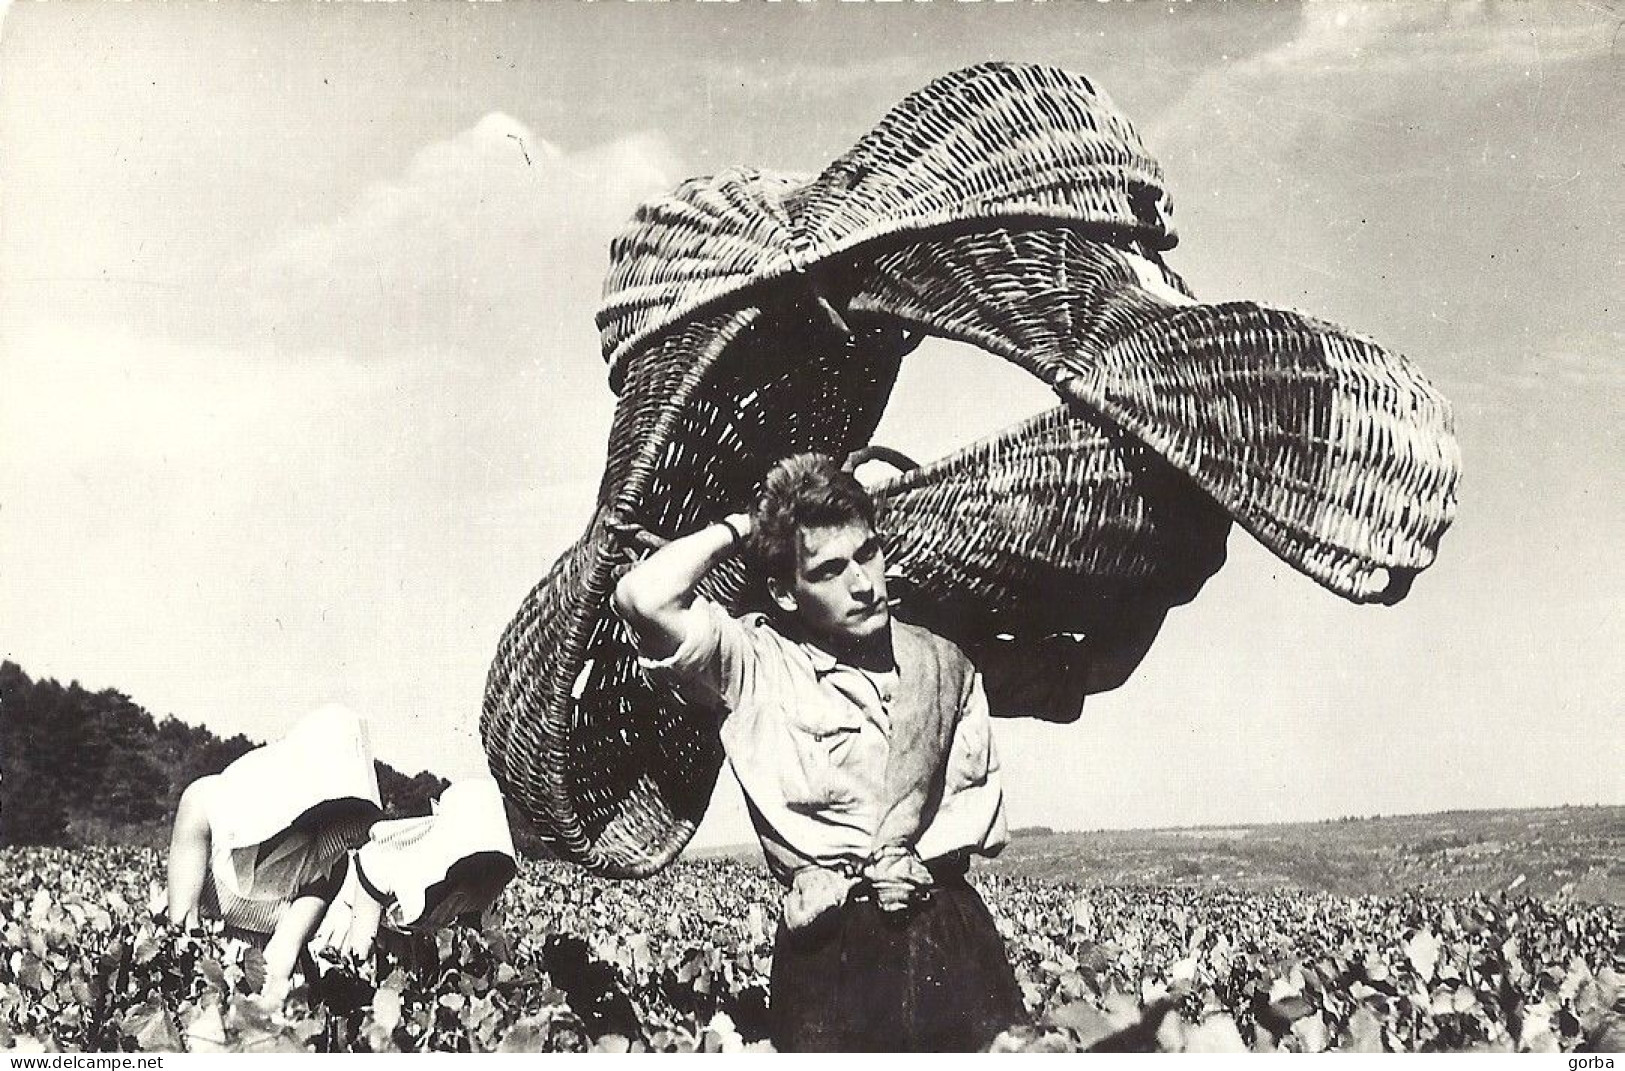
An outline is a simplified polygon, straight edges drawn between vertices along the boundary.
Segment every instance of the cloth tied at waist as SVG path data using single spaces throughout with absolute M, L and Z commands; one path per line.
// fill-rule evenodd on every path
M 926 899 L 932 886 L 965 873 L 971 846 L 926 864 L 913 848 L 941 799 L 946 767 L 956 729 L 971 700 L 976 683 L 973 667 L 958 648 L 921 628 L 894 628 L 892 635 L 898 667 L 908 667 L 908 679 L 927 682 L 900 694 L 891 711 L 886 765 L 879 801 L 879 813 L 866 860 L 831 867 L 812 864 L 796 870 L 783 904 L 783 920 L 790 931 L 800 931 L 853 898 L 871 898 L 883 912 L 902 912 Z
M 812 865 L 797 871 L 781 906 L 786 927 L 793 932 L 802 931 L 851 900 L 871 899 L 884 912 L 905 911 L 928 899 L 932 888 L 965 873 L 966 863 L 963 858 L 947 859 L 927 864 L 910 848 L 894 845 L 883 848 L 864 862 L 832 867 Z

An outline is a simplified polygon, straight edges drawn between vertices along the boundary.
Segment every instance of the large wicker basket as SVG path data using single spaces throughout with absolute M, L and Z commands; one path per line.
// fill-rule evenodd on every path
M 643 208 L 615 243 L 599 322 L 618 404 L 597 508 L 584 534 L 526 599 L 502 640 L 489 677 L 481 730 L 496 778 L 560 853 L 600 874 L 635 877 L 661 868 L 679 852 L 702 817 L 721 765 L 715 715 L 653 690 L 637 670 L 628 635 L 607 604 L 615 579 L 643 551 L 616 535 L 628 523 L 671 537 L 747 504 L 772 461 L 803 449 L 843 456 L 870 443 L 903 358 L 924 333 L 972 343 L 1037 375 L 1058 392 L 1060 407 L 877 487 L 889 565 L 904 596 L 897 612 L 956 639 L 982 667 L 996 713 L 1065 721 L 1077 718 L 1085 695 L 1119 684 L 1144 655 L 1168 609 L 1191 599 L 1221 563 L 1232 520 L 1327 589 L 1356 602 L 1394 602 L 1428 563 L 1453 514 L 1458 461 L 1448 405 L 1405 359 L 1330 324 L 1249 303 L 1199 304 L 1160 257 L 1176 243 L 1161 172 L 1126 121 L 1086 79 L 1049 67 L 991 64 L 952 73 L 908 97 L 841 158 L 812 180 L 740 170 L 691 181 Z M 737 611 L 760 604 L 750 580 L 731 562 L 706 580 L 705 593 Z

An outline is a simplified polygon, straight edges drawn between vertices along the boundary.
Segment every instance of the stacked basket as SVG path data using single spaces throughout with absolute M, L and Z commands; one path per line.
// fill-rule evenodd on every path
M 599 322 L 618 404 L 597 508 L 586 532 L 528 597 L 503 638 L 489 677 L 481 729 L 496 778 L 561 854 L 603 875 L 642 876 L 671 861 L 702 817 L 721 764 L 714 711 L 696 709 L 646 683 L 607 600 L 617 577 L 643 550 L 617 535 L 629 525 L 671 537 L 747 504 L 771 462 L 804 449 L 844 456 L 869 444 L 904 357 L 924 333 L 971 343 L 1036 375 L 1058 392 L 1062 406 L 877 487 L 889 566 L 906 595 L 898 613 L 958 640 L 983 670 L 996 713 L 1074 720 L 1085 695 L 1120 683 L 1144 654 L 1169 608 L 1189 600 L 1221 564 L 1231 520 L 1325 587 L 1356 602 L 1394 602 L 1428 563 L 1453 514 L 1458 462 L 1448 405 L 1404 358 L 1327 323 L 1250 303 L 1200 304 L 1160 257 L 1176 243 L 1160 170 L 1128 124 L 1086 79 L 1049 67 L 991 64 L 952 73 L 908 97 L 841 158 L 812 180 L 740 170 L 691 181 L 642 209 L 615 243 Z M 704 593 L 738 612 L 759 601 L 747 577 L 732 563 L 707 578 Z

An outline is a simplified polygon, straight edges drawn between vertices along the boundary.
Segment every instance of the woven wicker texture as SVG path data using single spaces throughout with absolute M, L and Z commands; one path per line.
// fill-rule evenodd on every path
M 1171 206 L 1159 169 L 1130 125 L 1086 78 L 1051 67 L 987 63 L 948 74 L 906 98 L 848 152 L 808 184 L 757 171 L 735 170 L 683 183 L 671 196 L 645 204 L 614 243 L 598 321 L 614 384 L 619 384 L 626 355 L 669 326 L 753 287 L 799 273 L 868 243 L 946 225 L 1031 218 L 1118 230 L 1158 250 L 1174 245 Z
M 488 680 L 481 727 L 493 774 L 520 809 L 561 853 L 600 873 L 618 876 L 644 875 L 666 864 L 687 841 L 704 812 L 720 766 L 714 712 L 695 709 L 669 693 L 656 693 L 637 669 L 629 636 L 609 606 L 608 593 L 633 557 L 609 529 L 613 518 L 631 518 L 656 533 L 683 533 L 714 517 L 717 503 L 747 501 L 765 468 L 785 450 L 851 451 L 871 437 L 908 343 L 897 330 L 863 332 L 849 340 L 818 332 L 818 324 L 746 310 L 694 322 L 645 353 L 631 370 L 612 429 L 607 471 L 591 526 L 528 597 L 501 640 Z M 742 571 L 736 566 L 717 570 L 706 580 L 705 593 L 733 609 L 753 604 Z M 812 341 L 794 355 L 781 348 L 786 336 Z
M 1045 68 L 989 64 L 947 76 L 906 99 L 826 172 L 807 182 L 740 169 L 690 183 L 643 209 L 615 244 L 599 323 L 618 403 L 597 509 L 586 533 L 526 599 L 502 640 L 489 677 L 481 732 L 498 782 L 562 855 L 604 875 L 647 875 L 673 859 L 702 817 L 721 762 L 714 714 L 653 690 L 637 668 L 629 638 L 607 603 L 615 580 L 648 546 L 625 536 L 629 525 L 669 538 L 747 504 L 772 461 L 803 449 L 842 455 L 870 443 L 902 359 L 923 332 L 972 343 L 1044 379 L 1063 405 L 876 488 L 899 613 L 961 643 L 983 671 L 995 713 L 1075 720 L 1085 696 L 1120 684 L 1148 650 L 1168 610 L 1191 599 L 1222 562 L 1232 520 L 1322 585 L 1353 601 L 1395 601 L 1429 562 L 1454 512 L 1458 461 L 1448 405 L 1403 358 L 1329 324 L 1248 303 L 1201 305 L 1159 257 L 1174 242 L 1160 173 L 1128 125 L 1084 78 Z M 702 591 L 736 613 L 762 605 L 739 564 L 730 561 L 707 578 Z
M 982 672 L 994 714 L 1075 721 L 1086 696 L 1118 685 L 1139 662 L 1168 608 L 1189 601 L 1223 562 L 1230 517 L 1144 446 L 1096 418 L 1058 407 L 942 460 L 875 486 L 893 594 L 902 596 L 898 614 L 959 642 Z
M 1147 446 L 1221 503 L 1239 523 L 1288 562 L 1339 594 L 1358 602 L 1391 602 L 1403 597 L 1416 573 L 1433 562 L 1437 542 L 1453 519 L 1458 461 L 1449 405 L 1404 358 L 1336 327 L 1295 313 L 1245 303 L 1195 304 L 1175 275 L 1158 263 L 1067 230 L 1037 229 L 954 236 L 920 243 L 878 258 L 862 292 L 850 299 L 852 310 L 892 315 L 920 329 L 973 343 L 1033 371 L 1084 412 L 1099 414 Z

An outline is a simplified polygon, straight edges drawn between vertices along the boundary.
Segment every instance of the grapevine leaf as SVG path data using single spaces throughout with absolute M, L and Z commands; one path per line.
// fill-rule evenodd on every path
M 1115 1032 L 1117 1027 L 1109 1018 L 1091 1005 L 1081 1002 L 1073 1002 L 1050 1011 L 1044 1018 L 1045 1025 L 1070 1031 L 1080 1048 L 1086 1048 Z
M 143 935 L 137 942 L 134 949 L 134 958 L 136 963 L 143 965 L 148 964 L 157 957 L 160 951 L 159 945 L 148 936 Z
M 172 1052 L 180 1050 L 181 1045 L 165 1006 L 160 1001 L 147 1001 L 130 1010 L 120 1022 L 120 1030 L 134 1040 L 142 1051 L 155 1052 Z
M 198 969 L 207 984 L 214 989 L 222 993 L 229 992 L 229 985 L 226 980 L 224 971 L 219 962 L 213 959 L 202 959 L 198 965 Z
M 1292 1032 L 1300 1042 L 1303 1051 L 1313 1053 L 1324 1052 L 1329 1044 L 1328 1031 L 1322 1016 L 1317 1013 L 1295 1020 L 1292 1025 Z
M 402 1019 L 402 999 L 399 990 L 383 986 L 374 993 L 371 1008 L 374 1021 L 385 1034 L 391 1033 L 399 1026 Z
M 1260 1020 L 1269 1022 L 1271 1026 L 1286 1027 L 1298 1020 L 1310 1015 L 1314 1009 L 1302 996 L 1291 996 L 1270 1003 L 1265 1011 L 1260 1013 Z M 1274 1033 L 1281 1033 L 1282 1029 L 1273 1029 Z
M 227 1041 L 225 1026 L 217 1003 L 212 1000 L 207 1000 L 183 1016 L 186 1050 L 193 1053 L 213 1053 L 226 1051 Z
M 521 1052 L 545 1052 L 548 1033 L 544 1020 L 534 1017 L 517 1020 L 503 1035 L 497 1047 L 498 1052 L 512 1053 Z
M 1198 1053 L 1241 1053 L 1247 1050 L 1235 1021 L 1227 1014 L 1215 1014 L 1204 1019 L 1200 1024 L 1185 1031 L 1184 1051 Z
M 1421 930 L 1406 943 L 1405 952 L 1412 966 L 1423 981 L 1432 981 L 1441 949 L 1440 940 L 1429 930 Z
M 262 951 L 251 948 L 245 953 L 242 963 L 244 985 L 249 992 L 258 992 L 263 989 L 267 976 L 267 965 Z

